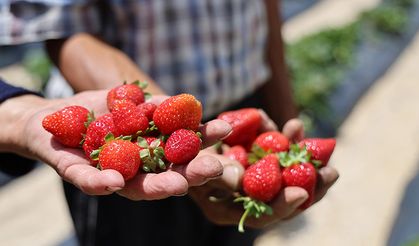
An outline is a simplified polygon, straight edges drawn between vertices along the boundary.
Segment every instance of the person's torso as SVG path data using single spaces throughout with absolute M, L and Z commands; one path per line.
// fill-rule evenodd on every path
M 31 1 L 10 1 L 9 10 L 13 10 L 14 28 L 11 42 L 22 37 L 33 40 L 39 37 L 46 39 L 56 36 L 67 36 L 80 31 L 98 34 L 108 42 L 122 50 L 128 55 L 169 94 L 190 93 L 198 97 L 204 105 L 204 115 L 209 116 L 222 110 L 252 93 L 269 76 L 265 58 L 265 52 L 267 29 L 264 2 L 260 0 L 205 0 L 201 1 L 187 0 L 153 0 L 131 1 L 104 0 L 98 1 L 79 0 L 75 1 L 51 0 L 33 0 Z M 0 30 L 0 40 L 5 41 L 2 37 L 7 30 Z M 7 7 L 2 7 L 4 12 Z

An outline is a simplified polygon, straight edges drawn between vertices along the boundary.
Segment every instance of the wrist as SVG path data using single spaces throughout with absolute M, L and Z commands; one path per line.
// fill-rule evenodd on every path
M 47 101 L 41 97 L 35 95 L 27 94 L 8 99 L 0 104 L 0 125 L 2 126 L 0 130 L 0 151 L 5 152 L 24 153 L 26 148 L 25 145 L 25 129 L 30 119 L 42 108 L 47 105 Z

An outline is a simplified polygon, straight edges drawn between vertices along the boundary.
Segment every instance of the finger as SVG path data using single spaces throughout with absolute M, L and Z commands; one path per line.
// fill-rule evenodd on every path
M 211 186 L 231 192 L 239 190 L 241 188 L 243 173 L 244 175 L 244 169 L 242 165 L 238 162 L 226 157 L 221 155 L 217 155 L 217 158 L 221 163 L 223 167 L 223 172 L 220 178 L 215 179 L 211 181 Z
M 269 116 L 268 116 L 264 110 L 260 109 L 259 108 L 259 112 L 262 118 L 262 122 L 260 131 L 262 132 L 273 131 L 277 131 L 278 129 L 278 127 L 273 120 L 271 120 Z
M 140 174 L 136 176 L 131 180 L 127 181 L 125 188 L 119 191 L 118 194 L 132 200 L 152 200 L 163 199 L 172 196 L 181 196 L 187 194 L 188 188 L 188 183 L 186 179 L 180 174 L 170 170 L 157 174 L 153 173 L 145 174 Z
M 86 194 L 93 195 L 103 195 L 110 194 L 124 187 L 125 183 L 122 175 L 118 172 L 113 170 L 101 171 L 90 165 L 89 161 L 86 159 L 82 151 L 78 149 L 68 148 L 63 148 L 62 145 L 51 139 L 51 145 L 42 146 L 46 152 L 45 156 L 41 155 L 42 160 L 50 164 L 63 179 L 73 184 Z
M 292 213 L 302 204 L 308 199 L 308 195 L 307 191 L 302 188 L 293 186 L 288 186 L 290 187 L 285 187 L 281 193 L 279 195 L 270 205 L 271 205 L 275 215 L 280 218 L 284 218 L 288 216 Z
M 262 228 L 282 220 L 286 219 L 291 215 L 299 213 L 301 211 L 297 208 L 308 198 L 308 193 L 303 189 L 299 187 L 285 187 L 281 192 L 269 205 L 273 209 L 273 214 L 268 216 L 264 216 L 260 218 L 251 217 L 247 219 L 246 224 L 247 226 L 257 228 Z
M 203 146 L 204 148 L 210 146 L 214 144 L 218 141 L 228 136 L 232 130 L 232 129 L 231 125 L 226 122 L 225 121 L 216 119 L 208 122 L 201 126 L 200 127 L 200 131 L 202 135 L 203 142 Z
M 200 207 L 202 211 L 208 219 L 214 223 L 221 225 L 230 225 L 238 222 L 243 212 L 243 209 L 241 205 L 233 202 L 233 198 L 231 194 L 221 189 L 217 189 L 211 186 L 207 185 L 193 187 L 189 190 L 189 194 Z M 220 200 L 219 194 L 222 198 Z M 215 200 L 211 199 L 215 197 Z
M 324 196 L 332 185 L 338 180 L 339 176 L 339 174 L 336 169 L 333 168 L 329 166 L 327 166 L 320 169 L 319 168 L 318 175 L 318 181 L 316 189 L 316 195 L 315 200 L 316 202 L 323 198 Z
M 154 95 L 149 99 L 146 101 L 154 104 L 159 105 L 165 100 L 168 98 L 169 98 L 169 96 L 163 95 Z
M 301 141 L 304 137 L 304 128 L 303 123 L 301 120 L 297 119 L 292 119 L 288 121 L 287 121 L 284 126 L 283 129 L 283 134 L 289 139 L 293 142 L 297 142 Z
M 213 156 L 209 155 L 202 155 L 198 156 L 187 165 L 172 165 L 171 170 L 179 173 L 186 178 L 187 182 L 188 182 L 189 186 L 198 186 L 203 184 L 207 182 L 212 179 L 220 177 L 223 173 L 223 167 L 217 158 Z
M 77 103 L 82 105 L 91 111 L 94 111 L 96 117 L 97 116 L 98 116 L 109 112 L 107 106 L 106 100 L 106 96 L 108 92 L 108 90 L 97 90 L 93 91 L 86 91 L 76 94 L 71 102 L 73 103 Z
M 93 167 L 86 163 L 80 164 L 76 164 L 72 163 L 74 164 L 68 165 L 63 164 L 68 167 L 59 171 L 60 176 L 65 180 L 73 184 L 77 187 L 83 192 L 90 195 L 105 195 L 110 194 L 123 188 L 125 184 L 124 180 L 121 174 L 114 170 L 105 170 L 101 171 L 94 167 Z

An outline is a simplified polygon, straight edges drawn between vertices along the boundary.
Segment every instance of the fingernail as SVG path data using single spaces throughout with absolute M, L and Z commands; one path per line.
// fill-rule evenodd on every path
M 220 139 L 223 140 L 229 136 L 233 131 L 233 130 L 230 124 L 224 121 L 226 123 L 221 125 L 223 126 L 218 126 L 224 128 L 221 130 L 220 128 L 220 131 L 224 131 L 228 133 Z
M 223 174 L 222 178 L 228 186 L 235 190 L 238 188 L 239 184 L 240 176 L 240 172 L 239 168 L 233 165 L 229 165 L 225 167 L 224 168 Z
M 299 197 L 299 198 L 295 200 L 290 204 L 292 208 L 297 208 L 302 204 L 309 198 L 307 197 L 309 196 L 305 195 L 301 197 Z
M 121 188 L 123 187 L 115 187 L 109 186 L 105 188 L 107 189 L 106 190 L 111 192 L 115 192 L 123 189 Z
M 184 196 L 188 194 L 188 191 L 182 193 L 176 194 L 173 196 L 178 196 L 179 197 Z
M 323 167 L 318 171 L 322 178 L 324 183 L 329 184 L 327 185 L 332 185 L 338 180 L 339 176 L 339 174 L 335 172 L 334 172 L 332 168 L 328 166 L 324 167 Z
M 222 140 L 223 140 L 227 138 L 232 134 L 233 130 L 230 130 L 226 135 L 219 139 Z
M 205 180 L 207 181 L 214 180 L 214 179 L 218 179 L 223 175 L 223 171 L 221 171 L 221 172 L 211 177 L 209 177 Z

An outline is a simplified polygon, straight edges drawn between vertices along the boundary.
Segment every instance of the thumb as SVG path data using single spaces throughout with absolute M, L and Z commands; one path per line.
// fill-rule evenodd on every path
M 226 122 L 222 120 L 215 119 L 208 122 L 203 125 L 200 126 L 200 131 L 202 135 L 203 142 L 203 146 L 204 148 L 212 145 L 218 142 L 219 140 L 224 138 L 228 136 L 228 135 L 232 130 L 232 129 L 231 125 Z
M 244 173 L 244 169 L 242 165 L 238 162 L 221 155 L 219 155 L 218 158 L 221 163 L 222 163 L 223 167 L 223 173 L 219 178 L 212 181 L 212 186 L 216 188 L 222 189 L 230 192 L 235 191 L 241 189 L 242 178 Z

